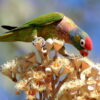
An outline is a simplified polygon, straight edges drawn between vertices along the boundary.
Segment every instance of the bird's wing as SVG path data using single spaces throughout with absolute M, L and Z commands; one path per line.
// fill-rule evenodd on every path
M 33 20 L 30 21 L 18 27 L 16 27 L 7 32 L 7 33 L 16 31 L 27 28 L 31 26 L 36 27 L 34 26 L 38 27 L 36 26 L 42 26 L 54 23 L 55 22 L 62 20 L 64 16 L 64 14 L 58 12 L 54 12 L 52 13 L 46 14 L 33 19 Z M 9 27 L 10 27 L 10 26 L 9 25 Z M 11 27 L 12 27 L 12 26 L 11 25 Z
M 56 12 L 52 13 L 51 13 L 41 16 L 40 16 L 32 20 L 27 23 L 22 25 L 23 26 L 31 26 L 29 25 L 37 26 L 41 26 L 50 24 L 55 22 L 58 21 L 62 20 L 64 16 L 64 14 Z

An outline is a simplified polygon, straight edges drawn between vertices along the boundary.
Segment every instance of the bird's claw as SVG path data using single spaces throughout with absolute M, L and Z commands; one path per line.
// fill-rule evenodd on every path
M 81 57 L 79 56 L 75 56 L 77 55 L 71 54 L 69 55 L 68 53 L 65 57 L 69 59 L 76 59 L 74 58 L 79 59 Z

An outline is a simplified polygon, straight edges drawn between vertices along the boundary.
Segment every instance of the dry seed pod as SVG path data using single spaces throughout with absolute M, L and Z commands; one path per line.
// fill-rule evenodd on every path
M 64 43 L 63 41 L 58 40 L 54 39 L 53 41 L 53 45 L 55 50 L 58 51 L 63 47 Z

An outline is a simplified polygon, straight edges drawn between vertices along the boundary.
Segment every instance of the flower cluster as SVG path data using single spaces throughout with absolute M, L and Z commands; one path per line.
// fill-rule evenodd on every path
M 74 56 L 70 58 L 68 57 L 57 57 L 54 59 L 49 57 L 48 46 L 51 48 L 50 45 L 45 45 L 46 42 L 43 41 L 46 41 L 42 39 L 43 43 L 39 40 L 42 38 L 40 38 L 36 40 L 35 40 L 34 44 L 37 48 L 37 52 L 38 50 L 43 61 L 40 62 L 38 61 L 35 53 L 33 52 L 23 57 L 20 57 L 10 61 L 3 65 L 1 65 L 0 71 L 1 71 L 3 75 L 5 75 L 10 78 L 10 79 L 16 83 L 15 87 L 16 89 L 16 94 L 20 94 L 20 91 L 24 91 L 26 95 L 26 99 L 29 100 L 56 100 L 54 99 L 59 100 L 100 100 L 100 68 L 95 64 L 91 61 L 85 58 L 80 58 L 74 57 Z M 58 42 L 56 42 L 55 48 L 57 45 Z M 46 52 L 43 52 L 43 50 L 47 50 Z M 44 47 L 41 49 L 42 45 Z
M 74 74 L 75 72 L 74 76 L 71 76 L 73 79 L 69 81 L 64 83 L 61 88 L 58 94 L 58 98 L 60 98 L 57 100 L 66 100 L 66 97 L 69 100 L 100 100 L 100 69 L 98 65 L 99 64 L 95 65 L 89 60 L 87 59 L 82 59 L 77 62 L 75 58 L 75 64 L 74 66 L 76 70 L 74 70 Z M 77 66 L 79 65 L 80 67 Z

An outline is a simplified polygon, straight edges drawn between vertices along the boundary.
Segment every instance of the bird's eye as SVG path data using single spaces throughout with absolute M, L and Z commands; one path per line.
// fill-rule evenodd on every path
M 84 47 L 85 45 L 85 40 L 83 39 L 81 39 L 80 42 L 81 47 Z

